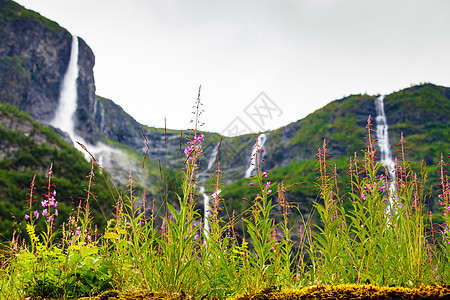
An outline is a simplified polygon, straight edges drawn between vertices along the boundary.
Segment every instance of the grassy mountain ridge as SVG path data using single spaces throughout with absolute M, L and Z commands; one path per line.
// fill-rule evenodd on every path
M 7 20 L 13 20 L 30 19 L 34 21 L 38 22 L 44 25 L 51 30 L 57 31 L 62 29 L 57 22 L 48 19 L 42 16 L 38 13 L 34 11 L 26 9 L 21 5 L 11 0 L 0 0 L 0 7 L 2 18 L 0 18 L 0 24 Z
M 438 86 L 430 84 L 424 84 L 399 91 L 386 96 L 385 101 L 385 108 L 390 128 L 390 135 L 391 145 L 395 145 L 401 139 L 399 138 L 402 131 L 409 148 L 414 149 L 408 154 L 410 159 L 418 161 L 423 159 L 429 165 L 437 163 L 440 158 L 439 153 L 450 153 L 450 89 L 445 87 Z
M 302 183 L 291 187 L 287 193 L 289 202 L 297 203 L 304 216 L 311 212 L 313 202 L 318 196 L 318 190 L 315 186 L 318 174 L 313 170 L 317 168 L 315 154 L 325 138 L 330 156 L 329 160 L 332 165 L 336 164 L 338 172 L 343 178 L 348 170 L 349 159 L 356 153 L 361 158 L 363 148 L 366 144 L 365 136 L 367 120 L 371 114 L 372 130 L 376 129 L 375 96 L 361 95 L 354 95 L 332 102 L 303 119 L 269 133 L 269 145 L 265 152 L 267 161 L 262 166 L 263 170 L 270 170 L 268 179 L 275 183 L 283 181 L 286 186 Z M 426 164 L 428 175 L 427 194 L 432 187 L 435 191 L 428 200 L 428 207 L 434 210 L 438 208 L 435 184 L 439 181 L 435 169 L 442 153 L 445 158 L 450 151 L 450 94 L 448 88 L 425 84 L 398 91 L 385 97 L 385 111 L 388 122 L 392 153 L 395 157 L 400 155 L 396 146 L 400 140 L 400 134 L 403 130 L 406 146 L 410 148 L 406 155 L 407 160 L 413 161 L 413 170 L 420 175 L 422 159 Z M 222 193 L 228 210 L 237 209 L 239 213 L 250 207 L 257 190 L 248 186 L 252 179 L 241 179 L 224 187 Z M 346 186 L 348 182 L 341 182 L 341 194 L 348 193 Z M 276 161 L 285 159 L 290 156 L 290 162 L 283 165 Z M 372 137 L 376 140 L 376 133 L 372 131 Z M 274 192 L 273 197 L 278 198 Z

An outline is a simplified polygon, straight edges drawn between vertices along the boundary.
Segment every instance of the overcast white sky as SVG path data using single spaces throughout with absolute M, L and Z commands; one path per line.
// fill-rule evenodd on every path
M 429 82 L 450 87 L 450 0 L 249 0 L 230 0 L 226 1 L 194 0 L 16 0 L 22 5 L 54 21 L 85 40 L 97 57 L 94 72 L 98 95 L 112 99 L 140 122 L 149 126 L 164 127 L 165 116 L 168 128 L 185 129 L 190 127 L 191 111 L 201 83 L 204 112 L 200 119 L 205 123 L 202 129 L 227 134 L 231 128 L 247 131 L 274 129 L 302 118 L 333 100 L 357 93 L 383 94 L 402 89 L 421 82 Z M 258 108 L 261 115 L 249 117 L 245 112 L 256 113 Z M 270 110 L 264 110 L 260 101 L 266 101 Z M 267 97 L 255 99 L 263 91 Z

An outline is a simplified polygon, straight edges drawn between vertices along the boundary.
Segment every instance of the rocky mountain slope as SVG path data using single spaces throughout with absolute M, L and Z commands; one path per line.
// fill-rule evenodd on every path
M 72 35 L 56 23 L 41 16 L 37 13 L 26 9 L 10 0 L 0 0 L 0 102 L 12 104 L 29 113 L 33 119 L 48 125 L 53 120 L 58 104 L 61 85 L 69 61 Z M 98 129 L 94 120 L 92 109 L 95 99 L 95 89 L 93 73 L 95 58 L 91 50 L 82 39 L 79 38 L 79 50 L 78 107 L 76 114 L 76 131 L 89 142 L 97 138 Z
M 85 188 L 87 181 L 86 176 L 90 173 L 91 164 L 85 160 L 82 154 L 62 139 L 54 130 L 31 119 L 29 115 L 21 111 L 17 107 L 7 104 L 0 104 L 0 241 L 10 239 L 14 230 L 24 229 L 18 225 L 24 222 L 24 216 L 27 212 L 25 200 L 29 199 L 29 188 L 35 174 L 36 176 L 33 209 L 39 209 L 39 203 L 43 200 L 41 194 L 46 193 L 44 181 L 51 166 L 53 171 L 52 188 L 57 191 L 57 196 L 59 216 L 56 220 L 56 226 L 66 221 L 73 208 L 78 206 L 81 201 L 86 197 Z M 92 191 L 97 197 L 96 201 L 91 201 L 92 213 L 95 222 L 100 227 L 105 225 L 105 216 L 111 215 L 114 200 L 119 195 L 108 187 L 108 178 L 104 178 L 96 167 L 96 181 Z

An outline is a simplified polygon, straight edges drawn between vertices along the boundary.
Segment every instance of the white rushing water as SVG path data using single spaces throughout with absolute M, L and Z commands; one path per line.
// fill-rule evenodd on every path
M 51 123 L 52 126 L 56 127 L 69 134 L 72 141 L 76 146 L 75 141 L 79 138 L 75 135 L 74 126 L 74 116 L 77 106 L 77 79 L 79 74 L 78 63 L 78 39 L 76 36 L 72 36 L 72 42 L 70 58 L 68 67 L 64 76 L 60 91 L 59 104 L 56 110 L 54 119 Z
M 255 170 L 257 162 L 256 159 L 256 151 L 259 150 L 264 149 L 264 145 L 267 139 L 267 138 L 266 134 L 263 133 L 258 136 L 257 141 L 254 146 L 253 145 L 252 152 L 250 158 L 250 164 L 248 168 L 245 173 L 245 178 L 249 178 L 251 176 L 253 171 Z M 258 148 L 257 146 L 258 144 Z
M 209 156 L 207 171 L 209 171 L 213 166 L 216 160 L 217 154 L 218 156 L 218 151 L 220 143 L 220 140 L 216 145 L 212 152 L 210 158 Z
M 380 159 L 383 163 L 387 170 L 389 174 L 390 184 L 390 192 L 391 198 L 390 200 L 391 206 L 397 198 L 396 194 L 395 175 L 395 163 L 392 155 L 389 141 L 388 126 L 386 117 L 384 109 L 384 96 L 380 96 L 376 98 L 375 103 L 377 116 L 376 117 L 376 133 L 378 141 Z
M 204 227 L 203 229 L 206 239 L 209 239 L 210 227 L 208 219 L 210 216 L 210 196 L 205 193 L 205 189 L 202 185 L 200 188 L 200 193 L 202 194 L 204 201 Z

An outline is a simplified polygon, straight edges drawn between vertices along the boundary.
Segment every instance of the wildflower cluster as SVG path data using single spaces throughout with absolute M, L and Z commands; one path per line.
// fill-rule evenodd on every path
M 200 134 L 199 136 L 195 136 L 193 140 L 188 139 L 187 146 L 184 151 L 186 158 L 187 162 L 191 163 L 192 164 L 193 163 L 194 168 L 197 168 L 198 166 L 195 162 L 198 160 L 203 153 L 201 142 L 202 143 L 204 139 L 204 134 Z
M 51 179 L 55 177 L 53 177 L 52 165 L 51 165 L 46 178 L 47 186 L 43 187 L 48 190 L 47 198 L 40 202 L 43 208 L 41 215 L 47 218 L 47 223 L 53 223 L 55 215 L 57 217 L 59 213 L 57 209 L 58 202 L 55 197 L 56 197 L 56 190 L 51 191 L 51 187 L 55 186 L 51 183 Z M 31 215 L 34 214 L 35 218 L 38 219 L 40 215 L 38 209 L 33 212 L 32 208 L 33 198 L 33 192 L 35 188 L 34 183 L 35 177 L 34 177 L 30 187 L 30 199 L 26 201 L 29 202 L 29 209 L 30 213 L 24 215 L 25 219 L 30 221 L 32 223 Z M 53 206 L 54 210 L 52 213 L 51 211 Z
M 56 190 L 54 190 L 51 197 L 48 199 L 42 201 L 41 204 L 43 208 L 44 208 L 42 212 L 42 216 L 46 216 L 47 218 L 47 222 L 49 223 L 53 221 L 54 220 L 54 216 L 58 216 L 58 212 L 57 208 L 58 202 L 55 198 L 56 194 Z M 51 209 L 52 205 L 54 207 L 54 211 L 55 212 L 51 213 Z
M 362 192 L 362 196 L 360 197 L 364 200 L 367 200 L 367 196 L 366 193 L 368 193 L 370 195 L 374 193 L 378 193 L 380 194 L 387 190 L 387 186 L 386 182 L 383 181 L 384 174 L 381 174 L 380 177 L 380 182 L 384 182 L 382 184 L 377 187 L 378 184 L 371 184 L 370 182 L 365 185 L 363 189 L 364 189 L 365 192 Z
M 34 214 L 36 219 L 38 219 L 40 214 L 39 213 L 39 212 L 40 211 L 36 210 L 32 213 Z M 29 214 L 25 214 L 24 216 L 26 220 L 29 220 L 30 219 L 30 215 Z

